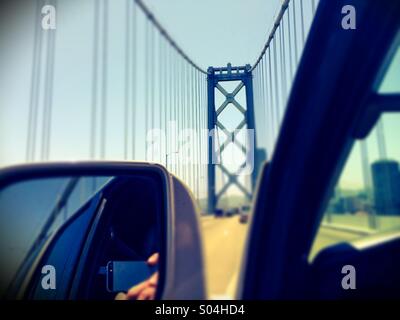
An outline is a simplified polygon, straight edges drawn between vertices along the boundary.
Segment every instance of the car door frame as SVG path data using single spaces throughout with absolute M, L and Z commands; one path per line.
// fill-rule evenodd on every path
M 321 0 L 318 7 L 294 81 L 275 151 L 271 160 L 260 179 L 255 199 L 254 214 L 250 229 L 236 298 L 249 299 L 307 299 L 308 255 L 325 207 L 329 199 L 334 185 L 356 138 L 364 138 L 378 119 L 380 111 L 376 107 L 374 90 L 383 74 L 381 67 L 392 52 L 391 47 L 400 27 L 400 2 L 388 1 L 341 0 L 337 1 Z M 342 15 L 341 10 L 344 5 L 354 5 L 357 15 L 357 30 L 346 30 L 341 28 Z

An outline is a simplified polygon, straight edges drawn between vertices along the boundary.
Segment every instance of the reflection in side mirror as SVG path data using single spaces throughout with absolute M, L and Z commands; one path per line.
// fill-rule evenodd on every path
M 121 292 L 127 292 L 131 287 L 139 285 L 144 281 L 151 278 L 151 276 L 157 272 L 157 266 L 153 266 L 149 265 L 146 261 L 109 261 L 106 268 L 107 274 L 106 280 L 107 282 L 107 291 L 116 293 Z
M 98 165 L 96 170 L 87 166 L 70 170 L 53 167 L 51 171 L 40 167 L 29 171 L 29 175 L 11 170 L 0 176 L 0 297 L 12 299 L 18 298 L 33 299 L 114 299 L 116 292 L 127 292 L 129 288 L 153 277 L 158 279 L 153 284 L 153 294 L 146 297 L 151 299 L 161 295 L 163 274 L 166 225 L 166 213 L 168 209 L 168 174 L 159 167 L 150 165 L 134 166 L 128 171 L 112 165 Z

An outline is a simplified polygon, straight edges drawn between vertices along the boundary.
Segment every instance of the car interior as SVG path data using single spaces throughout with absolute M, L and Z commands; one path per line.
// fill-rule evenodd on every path
M 107 291 L 105 268 L 110 261 L 141 261 L 145 262 L 151 255 L 160 251 L 161 228 L 162 196 L 161 191 L 155 180 L 147 177 L 135 177 L 134 179 L 128 178 L 117 178 L 105 187 L 104 194 L 104 199 L 107 199 L 103 213 L 104 217 L 107 221 L 104 226 L 104 233 L 98 235 L 101 245 L 94 261 L 95 276 L 89 291 L 88 299 L 113 299 L 116 293 Z
M 68 297 L 81 299 L 112 300 L 116 294 L 108 285 L 107 265 L 117 262 L 123 267 L 125 263 L 139 262 L 141 266 L 146 266 L 148 258 L 155 253 L 162 255 L 162 223 L 165 214 L 164 199 L 160 177 L 156 174 L 147 173 L 127 176 L 114 177 L 97 192 L 82 206 L 69 219 L 47 242 L 46 249 L 38 258 L 39 264 L 49 264 L 60 270 L 57 275 L 60 284 L 56 290 L 42 290 L 40 283 L 41 276 L 35 277 L 36 281 L 32 282 L 25 294 L 29 297 L 35 299 L 64 299 Z M 125 283 L 126 288 L 130 288 L 129 278 L 124 279 L 124 275 L 116 272 L 109 275 L 120 283 Z M 24 288 L 22 282 L 16 281 L 13 286 L 17 290 Z M 40 268 L 35 268 L 35 273 L 40 274 Z M 157 271 L 158 264 L 152 271 Z M 27 264 L 32 265 L 28 260 Z
M 349 243 L 342 243 L 327 248 L 320 252 L 310 267 L 311 285 L 311 294 L 310 298 L 315 299 L 327 300 L 338 299 L 396 299 L 400 298 L 400 276 L 399 272 L 400 268 L 400 257 L 398 253 L 400 250 L 400 231 L 391 231 L 391 232 L 369 237 L 365 237 L 360 240 Z M 341 285 L 344 274 L 339 272 L 345 265 L 350 265 L 354 267 L 357 272 L 356 290 L 343 290 Z

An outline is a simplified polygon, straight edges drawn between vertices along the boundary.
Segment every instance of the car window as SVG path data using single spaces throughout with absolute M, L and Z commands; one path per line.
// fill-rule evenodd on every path
M 383 80 L 378 88 L 378 93 L 383 94 L 400 93 L 400 43 L 395 50 L 395 54 L 390 63 L 386 72 L 385 72 Z
M 379 121 L 367 138 L 355 143 L 334 189 L 320 226 L 309 257 L 310 261 L 324 248 L 337 243 L 346 242 L 389 230 L 400 230 L 400 148 L 398 130 L 400 123 L 400 113 L 389 113 L 382 115 Z
M 25 260 L 33 255 L 38 254 L 48 238 L 58 230 L 85 203 L 110 177 L 99 178 L 83 177 L 74 181 L 69 177 L 67 178 L 53 178 L 20 182 L 2 190 L 0 194 L 0 225 L 7 226 L 0 235 L 0 256 L 3 262 L 0 271 L 1 276 L 0 283 L 0 297 L 4 295 L 8 287 Z M 59 199 L 66 188 L 74 182 L 72 190 L 64 202 L 58 203 L 53 199 Z M 14 201 L 14 199 L 22 199 L 22 201 Z M 50 217 L 54 215 L 54 220 Z

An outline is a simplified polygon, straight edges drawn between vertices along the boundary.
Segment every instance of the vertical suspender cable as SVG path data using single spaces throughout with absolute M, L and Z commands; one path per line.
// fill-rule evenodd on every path
M 193 97 L 192 92 L 192 84 L 193 86 L 192 79 L 192 69 L 189 65 L 188 68 L 189 71 L 188 76 L 188 109 L 188 124 L 187 129 L 193 129 L 192 124 L 192 110 L 193 106 L 192 101 Z M 190 152 L 187 157 L 189 161 L 187 164 L 188 168 L 188 178 L 189 184 L 193 191 L 193 187 L 192 162 L 192 148 L 194 147 L 190 140 L 189 141 L 189 148 Z M 191 138 L 189 135 L 189 139 Z
M 176 174 L 180 176 L 181 170 L 181 165 L 180 161 L 181 157 L 181 153 L 178 134 L 181 126 L 181 117 L 182 113 L 181 106 L 181 99 L 182 95 L 181 88 L 181 80 L 182 76 L 181 71 L 181 61 L 179 55 L 176 55 L 176 68 L 177 72 L 176 81 L 177 81 L 176 86 L 176 105 L 175 116 L 176 122 L 175 139 L 177 151 L 177 154 L 175 158 L 176 160 Z
M 204 79 L 202 74 L 200 72 L 199 77 L 199 114 L 200 118 L 199 122 L 200 126 L 199 131 L 200 129 L 200 135 L 199 139 L 200 143 L 200 183 L 200 198 L 201 196 L 201 192 L 203 184 L 204 186 L 203 167 L 203 141 L 204 137 L 203 136 L 204 132 L 202 131 L 206 128 L 203 125 L 203 118 L 205 118 L 205 115 L 206 109 L 204 106 L 204 101 L 203 90 L 205 79 Z
M 151 25 L 150 40 L 150 53 L 151 57 L 150 66 L 150 88 L 149 86 L 150 94 L 150 130 L 154 130 L 155 118 L 155 96 L 154 92 L 155 86 L 155 62 L 156 64 L 155 55 L 155 31 L 153 27 Z M 151 161 L 154 161 L 154 147 L 155 146 L 151 145 Z
M 165 144 L 164 154 L 165 158 L 164 160 L 164 164 L 167 168 L 168 140 L 168 134 L 167 129 L 168 117 L 170 108 L 169 101 L 169 68 L 168 70 L 169 64 L 169 48 L 164 41 L 164 47 L 163 70 L 163 83 L 164 99 L 163 126 L 164 128 L 163 133 L 163 137 L 165 137 L 165 140 L 163 140 Z
M 273 43 L 274 51 L 274 74 L 275 98 L 275 111 L 276 109 L 275 117 L 276 115 L 275 123 L 275 127 L 276 133 L 277 133 L 279 125 L 280 113 L 279 106 L 280 104 L 278 82 L 277 60 L 277 52 L 276 48 L 277 42 L 275 36 L 274 39 Z
M 198 153 L 197 152 L 197 145 L 196 143 L 194 134 L 196 126 L 195 122 L 196 106 L 196 93 L 195 89 L 196 83 L 195 78 L 196 76 L 195 71 L 192 67 L 191 70 L 191 100 L 192 104 L 191 111 L 191 141 L 190 143 L 192 144 L 191 161 L 192 180 L 194 191 L 195 189 L 197 193 L 196 184 L 196 179 L 197 177 L 196 172 L 196 168 L 195 164 Z
M 281 76 L 282 82 L 282 110 L 284 111 L 286 101 L 287 93 L 287 81 L 286 64 L 285 39 L 284 26 L 284 22 L 283 20 L 281 26 L 280 30 L 281 54 L 281 62 L 282 78 Z
M 163 99 L 162 118 L 162 134 L 163 134 L 162 138 L 166 137 L 165 138 L 165 140 L 162 140 L 165 148 L 164 152 L 167 152 L 167 142 L 166 138 L 167 126 L 167 118 L 169 105 L 168 104 L 168 89 L 167 91 L 168 85 L 167 86 L 168 80 L 168 73 L 167 66 L 168 60 L 167 62 L 168 56 L 168 48 L 165 44 L 165 42 L 163 42 L 162 71 L 162 83 L 163 91 L 162 89 L 163 94 L 162 101 Z M 160 149 L 160 157 L 162 156 L 161 151 Z
M 174 113 L 173 111 L 174 118 L 173 116 L 174 124 L 174 131 L 173 136 L 174 142 L 174 146 L 177 150 L 173 150 L 174 154 L 173 156 L 174 162 L 174 169 L 175 175 L 177 172 L 177 163 L 179 155 L 179 147 L 177 143 L 178 139 L 177 140 L 178 120 L 177 114 L 178 106 L 179 82 L 180 72 L 179 65 L 176 54 L 174 54 L 174 86 L 174 101 L 173 105 Z M 177 154 L 174 153 L 176 152 Z
M 197 152 L 198 152 L 196 161 L 197 177 L 197 198 L 199 201 L 200 195 L 200 175 L 201 165 L 200 167 L 201 161 L 200 162 L 201 154 L 201 144 L 200 137 L 201 139 L 200 133 L 201 135 L 200 128 L 200 98 L 199 83 L 199 79 L 200 75 L 196 70 L 196 111 L 197 109 L 196 116 L 196 128 L 197 148 Z
M 54 74 L 55 52 L 56 30 L 51 30 L 50 35 L 50 57 L 48 63 L 48 68 L 47 72 L 46 81 L 48 84 L 46 90 L 45 103 L 45 107 L 47 111 L 46 120 L 46 124 L 44 132 L 44 151 L 43 160 L 49 160 L 50 154 L 51 133 L 52 113 L 53 92 L 54 78 Z
M 182 126 L 181 130 L 185 130 L 187 128 L 186 124 L 187 116 L 187 112 L 188 108 L 187 103 L 187 68 L 186 63 L 183 59 L 183 79 L 182 85 L 183 95 L 183 99 L 182 103 L 183 107 L 183 111 Z M 184 181 L 186 181 L 187 177 L 187 169 L 186 158 L 186 154 L 183 154 L 182 163 L 183 171 L 182 176 Z
M 104 0 L 103 3 L 103 46 L 102 51 L 103 49 L 102 56 L 102 86 L 101 113 L 101 158 L 105 160 L 106 152 L 106 139 L 107 133 L 106 135 L 107 116 L 106 111 L 107 113 L 107 83 L 108 73 L 107 75 L 108 67 L 108 0 Z
M 263 89 L 263 102 L 262 117 L 264 124 L 264 133 L 267 137 L 267 104 L 267 88 L 266 69 L 266 62 L 265 60 L 266 56 L 263 57 L 263 62 L 261 70 L 262 75 Z
M 200 182 L 200 186 L 199 195 L 201 198 L 201 194 L 203 187 L 204 182 L 203 177 L 203 132 L 203 119 L 204 115 L 206 112 L 203 103 L 204 103 L 203 96 L 203 79 L 202 74 L 199 74 L 199 136 L 200 156 L 199 160 Z
M 42 43 L 42 29 L 40 25 L 41 9 L 43 6 L 43 1 L 38 1 L 35 13 L 34 20 L 35 27 L 33 56 L 31 80 L 30 97 L 29 107 L 28 124 L 27 140 L 26 159 L 28 162 L 34 160 L 35 156 L 36 133 L 37 121 L 38 105 L 40 86 L 41 61 Z
M 260 72 L 259 68 L 257 68 L 256 71 L 256 86 L 255 86 L 257 91 L 256 92 L 257 106 L 258 104 L 259 108 L 262 108 L 261 93 L 260 73 Z
M 137 55 L 136 51 L 137 43 L 137 34 L 136 30 L 137 24 L 137 19 L 136 6 L 133 6 L 132 15 L 132 22 L 131 20 L 132 28 L 132 64 L 131 62 L 132 68 L 131 72 L 132 82 L 132 98 L 131 102 L 132 106 L 131 123 L 131 136 L 132 144 L 131 148 L 132 153 L 131 155 L 132 159 L 135 159 L 136 155 L 135 151 L 136 147 L 136 111 L 137 91 L 136 87 L 137 81 L 136 82 L 138 70 L 137 65 Z
M 272 53 L 271 46 L 268 51 L 269 51 L 268 63 L 269 75 L 270 96 L 270 116 L 271 136 L 271 141 L 274 141 L 275 130 L 276 130 L 274 123 L 275 114 L 274 109 L 273 89 L 272 74 L 272 70 L 271 55 Z M 271 148 L 273 147 L 271 143 Z
M 42 129 L 42 151 L 41 156 L 42 160 L 49 160 L 50 147 L 51 131 L 52 107 L 54 77 L 55 48 L 55 43 L 56 29 L 52 30 L 48 30 L 47 45 L 47 60 L 45 81 L 44 100 L 43 118 Z M 53 0 L 53 5 L 56 6 L 57 2 Z
M 300 1 L 301 18 L 301 24 L 302 36 L 302 40 L 304 46 L 305 40 L 305 31 L 304 18 L 304 14 L 303 1 Z
M 266 133 L 268 138 L 267 145 L 268 155 L 272 151 L 272 147 L 271 143 L 273 134 L 272 131 L 271 121 L 272 117 L 271 112 L 271 101 L 270 96 L 271 98 L 270 85 L 270 80 L 269 76 L 270 72 L 269 61 L 270 53 L 270 49 L 269 47 L 266 53 L 265 73 L 266 83 L 266 120 Z
M 187 79 L 186 83 L 187 101 L 187 114 L 186 127 L 185 125 L 186 130 L 190 130 L 191 128 L 191 98 L 190 94 L 191 86 L 191 69 L 189 65 L 187 65 Z M 189 155 L 190 155 L 189 151 L 190 151 L 191 146 L 189 141 L 189 148 L 187 148 L 186 160 L 187 174 L 187 178 L 188 184 L 192 189 L 191 170 L 191 166 Z
M 288 20 L 287 18 L 288 26 L 288 33 L 289 51 L 289 67 L 290 77 L 290 81 L 292 81 L 293 77 L 293 67 L 292 50 L 292 38 L 291 31 L 290 14 L 290 8 L 289 6 L 287 13 L 288 11 Z
M 198 133 L 197 131 L 198 136 L 199 152 L 198 162 L 199 180 L 199 199 L 201 194 L 202 178 L 202 150 L 203 152 L 202 143 L 202 136 L 203 132 L 202 127 L 202 114 L 203 110 L 202 99 L 202 76 L 199 72 L 198 75 L 197 83 L 198 89 L 198 106 L 197 104 L 198 112 Z
M 126 160 L 128 157 L 128 148 L 129 126 L 129 115 L 130 93 L 131 86 L 130 81 L 130 77 L 131 69 L 130 65 L 131 61 L 130 62 L 131 56 L 131 33 L 130 35 L 131 27 L 131 0 L 126 0 L 125 35 L 125 72 L 124 105 L 124 159 Z
M 206 111 L 204 95 L 204 89 L 206 81 L 206 80 L 201 77 L 200 78 L 200 131 L 200 163 L 200 171 L 201 187 L 201 191 L 204 190 L 205 184 L 204 175 L 205 166 L 206 166 L 203 162 L 204 158 L 205 158 L 203 154 L 205 151 L 203 153 L 204 139 L 205 139 L 203 130 L 204 131 L 206 129 L 205 125 L 204 120 L 206 117 Z
M 190 72 L 189 65 L 186 64 L 186 61 L 185 64 L 185 91 L 186 97 L 185 102 L 186 100 L 185 113 L 185 123 L 184 128 L 185 130 L 190 129 L 190 98 L 189 94 L 190 86 Z M 191 183 L 190 178 L 190 165 L 188 162 L 188 153 L 186 153 L 185 158 L 185 179 L 188 183 L 189 187 Z M 188 151 L 188 147 L 187 150 L 185 151 Z
M 257 88 L 258 83 L 257 80 L 257 69 L 254 70 L 254 76 L 253 74 L 254 80 L 253 79 L 254 83 L 253 88 L 254 104 L 256 106 L 258 106 Z
M 178 92 L 177 96 L 178 106 L 176 117 L 177 115 L 177 132 L 176 139 L 178 148 L 177 171 L 178 176 L 181 176 L 182 171 L 181 162 L 182 155 L 181 154 L 181 146 L 179 140 L 179 133 L 181 129 L 182 126 L 181 121 L 183 112 L 182 103 L 182 98 L 183 94 L 182 87 L 182 62 L 179 56 L 178 57 L 177 61 L 178 65 Z
M 265 69 L 265 64 L 266 66 L 265 60 L 265 56 L 264 55 L 262 62 L 261 69 L 261 73 L 262 91 L 262 96 L 263 102 L 262 113 L 261 118 L 265 120 L 266 120 L 266 110 L 267 106 L 266 99 L 266 88 Z M 262 121 L 264 122 L 264 127 L 265 133 L 264 131 L 265 136 L 267 134 L 266 125 L 266 121 Z
M 257 95 L 258 103 L 261 109 L 263 107 L 262 104 L 262 90 L 261 75 L 260 68 L 257 68 Z M 262 61 L 261 59 L 260 64 Z
M 268 91 L 267 67 L 267 51 L 264 55 L 263 60 L 263 69 L 262 67 L 263 79 L 264 83 L 263 87 L 264 105 L 262 117 L 264 125 L 264 135 L 267 137 L 265 141 L 265 145 L 268 151 L 268 146 L 267 142 L 268 136 Z
M 163 69 L 163 60 L 162 62 L 164 55 L 163 48 L 163 44 L 161 36 L 159 36 L 159 62 L 158 67 L 159 71 L 158 73 L 159 87 L 158 92 L 159 90 L 158 117 L 158 129 L 162 131 L 162 119 L 163 119 L 162 115 L 165 108 L 163 99 L 164 101 L 163 93 L 164 95 L 163 84 L 163 78 L 164 74 Z M 159 164 L 162 161 L 161 146 L 159 145 L 160 150 L 158 150 L 159 158 Z
M 182 101 L 182 125 L 181 130 L 187 129 L 186 128 L 187 107 L 186 101 L 187 97 L 187 71 L 186 64 L 185 60 L 182 60 L 183 67 L 182 72 L 183 72 L 182 81 L 182 90 L 183 94 Z M 183 152 L 181 162 L 182 160 L 182 177 L 185 182 L 187 177 L 186 172 L 187 168 L 186 163 L 186 158 L 185 160 L 186 153 L 185 155 Z
M 202 112 L 203 120 L 203 125 L 204 131 L 208 129 L 207 121 L 208 99 L 207 94 L 208 96 L 208 81 L 206 76 L 203 81 L 203 108 L 204 112 Z M 203 167 L 203 174 L 204 180 L 203 178 L 204 184 L 204 190 L 206 190 L 208 183 L 208 177 L 206 173 L 207 173 L 208 159 L 206 152 L 204 152 L 205 154 L 204 161 L 205 159 L 205 164 Z M 207 145 L 208 139 L 208 135 L 204 135 L 203 138 L 203 145 Z
M 261 77 L 260 68 L 257 68 L 256 71 L 256 85 L 257 93 L 256 91 L 258 109 L 261 110 L 263 106 L 262 105 L 262 99 L 261 90 L 262 86 L 261 81 Z M 262 59 L 261 58 L 259 65 L 262 63 Z
M 294 44 L 295 58 L 295 62 L 297 66 L 298 56 L 298 48 L 297 33 L 296 16 L 296 4 L 297 3 L 293 2 L 293 22 L 294 28 L 293 26 L 294 34 Z
M 90 151 L 90 158 L 93 159 L 96 157 L 96 146 L 97 138 L 96 140 L 97 132 L 97 115 L 98 93 L 98 77 L 99 43 L 99 35 L 100 31 L 99 29 L 100 5 L 100 1 L 94 1 L 94 32 L 93 41 L 92 76 L 92 95 L 91 118 L 91 128 Z
M 194 190 L 195 188 L 195 183 L 196 173 L 194 164 L 195 160 L 195 158 L 197 155 L 197 149 L 196 151 L 197 146 L 194 140 L 193 132 L 195 128 L 195 116 L 194 118 L 196 108 L 195 107 L 195 90 L 194 92 L 195 86 L 195 78 L 194 69 L 190 67 L 191 73 L 191 135 L 190 140 L 192 151 L 191 149 L 190 160 L 191 167 L 190 171 L 192 172 L 192 182 Z
M 177 172 L 178 176 L 181 176 L 181 147 L 179 141 L 179 133 L 181 129 L 181 118 L 183 113 L 182 108 L 182 98 L 183 94 L 182 89 L 182 63 L 180 58 L 178 55 L 177 59 L 178 71 L 178 82 L 177 101 L 177 105 L 178 103 L 176 116 L 177 118 L 177 128 L 176 137 L 178 151 L 177 166 Z
M 172 72 L 171 71 L 171 63 L 172 65 L 171 56 L 171 51 L 169 46 L 166 46 L 166 50 L 165 67 L 166 72 L 164 82 L 165 80 L 165 93 L 166 105 L 168 106 L 165 111 L 165 139 L 166 137 L 165 144 L 166 142 L 165 151 L 165 165 L 168 170 L 168 155 L 171 151 L 170 142 L 169 130 L 169 125 L 171 118 L 171 112 L 172 108 L 171 103 L 171 85 L 172 81 L 171 76 Z
M 171 127 L 173 118 L 173 89 L 174 81 L 173 76 L 175 71 L 173 65 L 174 62 L 173 57 L 173 50 L 171 47 L 167 47 L 169 48 L 169 60 L 167 66 L 168 64 L 169 80 L 169 115 L 168 119 L 169 119 L 168 127 Z M 168 143 L 167 154 L 170 153 L 175 152 L 171 146 L 171 136 L 168 136 L 167 139 Z M 168 135 L 173 135 L 173 133 L 169 131 L 168 130 Z M 168 157 L 166 157 L 167 165 L 168 163 Z
M 145 22 L 145 50 L 144 54 L 145 58 L 145 69 L 144 67 L 145 78 L 145 121 L 144 125 L 145 129 L 144 135 L 145 147 L 146 159 L 148 162 L 148 156 L 149 156 L 147 148 L 147 137 L 148 129 L 149 107 L 149 79 L 150 69 L 149 65 L 150 65 L 149 59 L 150 59 L 149 47 L 149 43 L 150 39 L 149 40 L 150 33 L 149 35 L 150 27 L 150 23 L 147 19 Z

